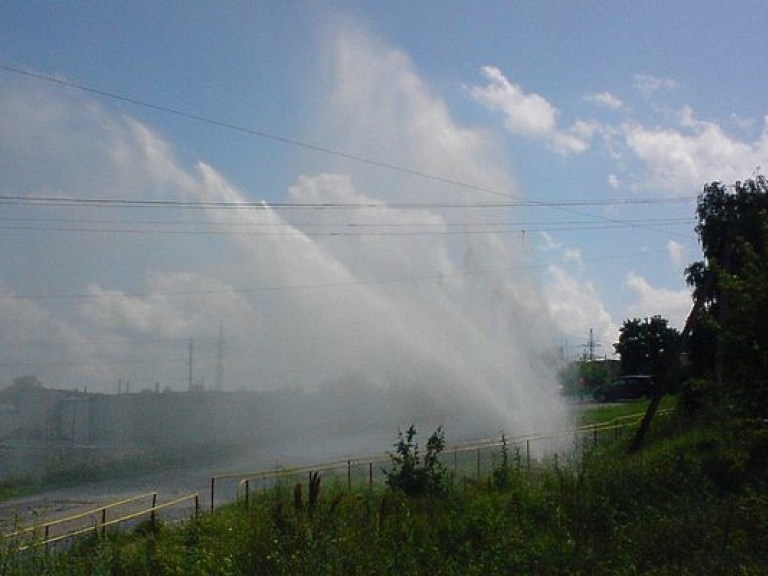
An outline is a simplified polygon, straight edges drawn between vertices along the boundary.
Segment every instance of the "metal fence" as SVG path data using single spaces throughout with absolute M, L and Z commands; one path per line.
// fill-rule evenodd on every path
M 158 512 L 172 508 L 176 508 L 185 502 L 194 503 L 193 513 L 196 518 L 200 510 L 200 498 L 198 494 L 190 494 L 161 504 L 157 504 L 157 492 L 151 492 L 112 502 L 105 505 L 61 518 L 32 526 L 0 536 L 0 543 L 9 543 L 21 551 L 36 546 L 46 546 L 86 534 L 105 535 L 108 528 L 145 517 L 149 519 L 151 529 L 155 530 Z M 118 516 L 109 518 L 107 513 L 123 509 Z M 143 500 L 151 502 L 148 506 L 144 504 L 137 510 L 134 505 L 140 504 Z M 131 507 L 130 511 L 124 509 Z
M 504 446 L 529 470 L 534 466 L 537 459 L 534 453 L 535 445 L 548 442 L 552 444 L 566 440 L 572 441 L 574 447 L 596 445 L 601 441 L 614 440 L 622 437 L 625 429 L 637 425 L 643 416 L 632 415 L 618 418 L 606 423 L 587 425 L 548 435 L 536 434 L 511 438 L 499 437 L 455 444 L 448 447 L 442 453 L 443 464 L 454 473 L 454 478 L 461 476 L 479 480 L 483 474 L 494 468 Z M 215 510 L 217 490 L 221 490 L 222 484 L 234 490 L 234 501 L 249 503 L 251 492 L 265 489 L 283 482 L 301 482 L 312 473 L 319 472 L 328 473 L 335 481 L 346 485 L 347 490 L 351 491 L 353 486 L 364 485 L 372 486 L 385 480 L 385 465 L 391 463 L 391 455 L 387 453 L 368 457 L 344 459 L 294 467 L 258 471 L 220 474 L 210 478 L 210 509 Z M 657 416 L 669 415 L 669 411 L 658 411 Z M 553 458 L 557 458 L 557 451 L 552 451 Z

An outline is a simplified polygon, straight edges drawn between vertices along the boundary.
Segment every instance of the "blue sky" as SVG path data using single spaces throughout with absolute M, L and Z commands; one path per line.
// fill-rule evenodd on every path
M 527 374 L 530 352 L 554 346 L 576 355 L 591 329 L 607 354 L 624 319 L 662 314 L 680 329 L 690 305 L 683 269 L 700 255 L 693 230 L 695 198 L 706 182 L 749 178 L 768 158 L 765 93 L 768 66 L 758 47 L 768 9 L 763 2 L 235 2 L 188 2 L 3 2 L 0 20 L 0 196 L 204 202 L 327 203 L 356 205 L 334 210 L 121 209 L 107 203 L 97 208 L 2 204 L 0 232 L 0 381 L 33 372 L 50 384 L 112 390 L 118 378 L 184 388 L 188 338 L 197 339 L 197 372 L 212 384 L 219 325 L 225 326 L 229 385 L 267 387 L 362 373 L 372 380 L 398 380 L 391 367 L 473 373 L 479 363 Z M 20 74 L 19 70 L 123 97 L 119 99 Z M 475 349 L 460 367 L 447 358 Z M 494 360 L 513 348 L 509 365 Z

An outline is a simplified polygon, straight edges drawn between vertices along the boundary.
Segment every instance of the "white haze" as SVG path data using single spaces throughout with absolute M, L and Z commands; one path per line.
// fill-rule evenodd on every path
M 556 338 L 541 291 L 530 272 L 531 260 L 521 239 L 492 234 L 458 235 L 451 233 L 501 216 L 471 209 L 397 208 L 399 202 L 456 203 L 503 200 L 482 192 L 325 155 L 305 152 L 305 169 L 281 198 L 265 198 L 264 209 L 167 212 L 147 210 L 3 208 L 6 214 L 34 226 L 51 227 L 38 219 L 69 219 L 70 232 L 3 229 L 0 256 L 7 264 L 0 273 L 0 342 L 2 346 L 2 381 L 33 372 L 48 386 L 114 392 L 118 379 L 131 381 L 134 391 L 160 384 L 178 390 L 187 388 L 187 338 L 195 337 L 194 374 L 213 387 L 219 325 L 225 333 L 224 389 L 272 389 L 341 390 L 396 390 L 406 398 L 413 392 L 427 408 L 422 425 L 444 424 L 454 435 L 544 432 L 566 425 L 567 412 L 557 392 L 553 349 Z M 261 200 L 255 191 L 238 189 L 213 167 L 201 161 L 192 169 L 176 158 L 172 146 L 147 125 L 83 96 L 20 80 L 6 85 L 0 94 L 0 161 L 2 194 L 239 202 Z M 406 56 L 358 31 L 337 30 L 328 37 L 327 94 L 320 101 L 307 138 L 414 171 L 520 194 L 497 144 L 485 133 L 455 125 L 445 104 L 424 85 Z M 366 403 L 340 406 L 338 417 L 374 418 L 394 427 L 407 424 L 408 413 L 379 414 L 386 407 Z M 268 207 L 273 202 L 366 204 L 355 209 L 287 211 Z M 98 233 L 93 228 L 136 228 L 141 220 L 178 221 L 133 233 Z M 320 235 L 329 232 L 380 232 L 379 236 Z M 189 229 L 217 232 L 211 236 L 176 234 Z M 78 296 L 74 298 L 18 298 L 46 294 Z M 350 229 L 349 223 L 379 226 Z M 134 223 L 104 225 L 110 219 Z M 407 235 L 428 230 L 439 234 Z

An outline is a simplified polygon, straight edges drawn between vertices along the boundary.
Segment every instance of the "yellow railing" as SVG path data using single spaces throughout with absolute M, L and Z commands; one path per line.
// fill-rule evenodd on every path
M 157 505 L 157 492 L 151 492 L 121 500 L 96 508 L 33 526 L 0 536 L 0 541 L 17 541 L 21 539 L 28 540 L 31 536 L 34 540 L 20 543 L 18 550 L 24 550 L 34 546 L 48 545 L 85 534 L 106 534 L 106 528 L 149 515 L 151 524 L 154 529 L 157 511 L 173 507 L 185 502 L 194 500 L 194 513 L 196 518 L 199 514 L 200 506 L 199 494 L 191 494 Z M 152 501 L 150 506 L 107 520 L 107 511 L 133 503 L 151 497 Z M 51 528 L 72 523 L 87 518 L 95 521 L 90 526 L 73 528 L 56 535 L 51 535 Z

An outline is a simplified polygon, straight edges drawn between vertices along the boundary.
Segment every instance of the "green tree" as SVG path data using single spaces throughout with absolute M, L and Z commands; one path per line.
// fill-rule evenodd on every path
M 611 375 L 607 367 L 605 362 L 597 361 L 579 360 L 571 363 L 561 369 L 558 374 L 558 378 L 563 390 L 566 394 L 584 396 L 599 386 L 608 382 Z
M 697 228 L 704 259 L 690 265 L 687 271 L 687 281 L 693 289 L 694 306 L 689 351 L 692 373 L 697 376 L 708 376 L 714 380 L 716 397 L 727 400 L 718 404 L 764 417 L 768 412 L 766 388 L 768 383 L 768 273 L 768 183 L 763 175 L 729 187 L 717 182 L 706 185 L 697 201 Z
M 650 374 L 655 376 L 658 382 L 668 389 L 673 389 L 676 382 L 678 372 L 680 349 L 680 333 L 675 329 L 669 326 L 667 319 L 657 315 L 650 318 L 641 319 L 637 318 L 626 320 L 620 329 L 619 341 L 613 345 L 616 353 L 620 355 L 622 372 L 626 374 Z

